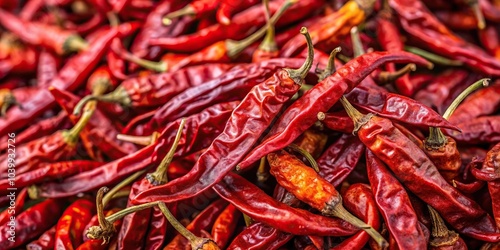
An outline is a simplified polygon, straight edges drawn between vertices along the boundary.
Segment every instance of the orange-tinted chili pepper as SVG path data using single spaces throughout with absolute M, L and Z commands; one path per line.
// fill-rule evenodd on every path
M 58 222 L 56 227 L 55 244 L 55 248 L 60 249 L 74 249 L 78 246 L 83 243 L 83 239 L 80 236 L 83 234 L 85 227 L 92 217 L 95 212 L 95 204 L 87 199 L 83 198 L 75 201 L 70 206 L 66 208 Z
M 238 221 L 242 213 L 233 205 L 229 204 L 219 216 L 215 221 L 211 233 L 213 239 L 221 249 L 224 249 L 229 242 L 230 239 L 235 230 Z
M 472 30 L 477 29 L 478 25 L 477 19 L 471 13 L 462 11 L 460 12 L 454 11 L 444 10 L 442 11 L 435 12 L 436 17 L 447 27 L 453 30 Z

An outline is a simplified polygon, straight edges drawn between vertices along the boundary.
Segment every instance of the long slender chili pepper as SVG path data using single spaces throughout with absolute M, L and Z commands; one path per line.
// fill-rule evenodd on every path
M 454 113 L 454 115 L 449 118 L 449 121 L 455 124 L 457 124 L 469 121 L 477 117 L 482 116 L 493 114 L 500 106 L 500 81 L 497 80 L 487 88 L 481 89 L 473 93 L 464 100 L 462 104 L 458 107 Z
M 40 54 L 38 59 L 37 78 L 37 86 L 41 88 L 45 88 L 49 87 L 49 84 L 52 79 L 56 77 L 61 64 L 60 58 L 56 57 L 53 53 L 47 50 L 43 50 Z
M 458 249 L 456 250 L 468 249 L 467 246 L 463 240 L 458 234 L 453 231 L 450 231 L 446 226 L 443 220 L 437 211 L 430 206 L 428 208 L 432 222 L 432 234 L 431 232 L 432 237 L 429 243 L 430 246 L 429 249 L 435 250 Z
M 439 211 L 447 222 L 460 232 L 471 237 L 487 241 L 495 241 L 500 240 L 500 235 L 490 216 L 476 203 L 453 188 L 439 173 L 435 166 L 422 150 L 395 127 L 390 120 L 376 116 L 372 114 L 364 115 L 358 112 L 344 97 L 341 102 L 354 122 L 359 139 L 381 160 L 388 165 L 398 179 L 413 193 L 421 199 Z
M 241 212 L 233 205 L 229 204 L 225 209 L 219 216 L 215 221 L 212 229 L 211 234 L 214 240 L 220 248 L 224 249 L 229 242 L 230 238 L 234 232 L 237 225 L 237 222 L 241 216 Z
M 399 249 L 426 249 L 428 241 L 419 223 L 417 215 L 413 208 L 409 197 L 404 187 L 372 152 L 366 150 L 367 171 L 370 182 L 377 205 L 386 223 L 386 226 L 394 239 Z M 393 221 L 404 222 L 402 223 L 393 223 Z
M 281 151 L 276 153 L 272 153 L 267 156 L 271 169 L 271 174 L 276 177 L 277 182 L 286 189 L 293 194 L 299 199 L 326 215 L 340 218 L 350 223 L 359 228 L 365 230 L 381 247 L 388 244 L 376 230 L 347 211 L 342 205 L 342 198 L 335 188 L 329 182 L 322 178 L 313 170 L 304 165 L 300 160 L 284 151 Z
M 254 87 L 234 110 L 223 132 L 215 138 L 211 145 L 200 157 L 190 172 L 186 175 L 167 184 L 152 188 L 137 195 L 136 203 L 159 200 L 163 201 L 183 199 L 191 197 L 209 188 L 225 176 L 240 161 L 270 124 L 283 105 L 287 101 L 296 93 L 303 82 L 312 65 L 313 57 L 313 51 L 309 35 L 305 26 L 301 31 L 308 41 L 309 54 L 303 65 L 298 69 L 285 69 L 279 70 L 271 77 Z M 203 182 L 197 182 L 203 176 Z M 220 155 L 227 156 L 221 160 Z M 246 133 L 251 128 L 252 133 Z M 256 105 L 260 108 L 255 109 Z
M 253 6 L 238 14 L 233 17 L 231 24 L 227 25 L 216 24 L 199 31 L 193 34 L 180 36 L 171 38 L 158 38 L 149 40 L 151 45 L 159 46 L 166 49 L 178 52 L 192 52 L 199 51 L 219 41 L 226 39 L 231 39 L 238 40 L 248 36 L 255 30 L 255 27 L 262 27 L 266 22 L 264 12 L 261 6 Z M 291 7 L 276 24 L 277 27 L 292 23 L 309 15 L 323 4 L 323 1 L 317 0 L 304 0 L 298 2 Z M 270 9 L 273 14 L 285 0 L 281 1 L 270 2 Z
M 283 148 L 294 140 L 317 120 L 317 114 L 320 112 L 326 112 L 338 101 L 344 92 L 348 92 L 354 88 L 359 82 L 371 73 L 375 68 L 384 63 L 389 62 L 416 63 L 416 64 L 429 66 L 428 62 L 419 57 L 403 52 L 375 52 L 362 55 L 352 60 L 338 70 L 332 75 L 327 77 L 322 81 L 317 84 L 291 105 L 285 111 L 271 129 L 265 141 L 251 151 L 238 165 L 240 169 L 244 169 L 257 160 L 271 152 Z
M 217 10 L 216 14 L 216 18 L 219 23 L 224 25 L 228 25 L 231 23 L 232 15 L 233 15 L 242 10 L 244 10 L 260 2 L 259 0 L 222 0 L 218 9 Z
M 10 221 L 11 216 L 16 216 L 22 212 L 26 200 L 27 194 L 27 189 L 25 188 L 20 191 L 20 192 L 15 194 L 15 196 L 11 194 L 7 195 L 9 199 L 9 205 L 6 210 L 2 211 L 0 214 L 0 225 L 4 225 Z M 10 189 L 13 186 L 9 186 Z M 4 188 L 3 190 L 4 190 L 8 188 Z M 12 201 L 15 199 L 15 202 Z
M 9 224 L 15 223 L 14 225 L 4 224 L 0 226 L 0 249 L 9 249 L 18 247 L 28 243 L 30 240 L 46 231 L 57 222 L 59 215 L 63 212 L 64 206 L 62 200 L 48 199 L 31 207 L 14 218 L 16 219 Z M 9 240 L 10 236 L 15 238 L 11 240 Z M 16 236 L 14 237 L 13 232 Z
M 71 58 L 59 72 L 56 78 L 49 84 L 57 88 L 72 91 L 78 87 L 90 74 L 90 72 L 100 60 L 106 51 L 106 49 L 114 38 L 124 34 L 130 33 L 131 30 L 135 30 L 138 24 L 126 23 L 114 28 L 102 30 L 105 33 L 90 44 L 88 49 Z M 34 119 L 42 115 L 47 110 L 54 106 L 55 100 L 47 90 L 42 90 L 31 98 L 31 100 L 25 104 L 23 109 L 16 107 L 10 109 L 5 119 L 0 119 L 0 136 L 12 131 L 19 129 L 25 126 Z
M 90 171 L 84 172 L 68 178 L 59 183 L 47 183 L 40 187 L 40 195 L 43 197 L 66 197 L 90 190 L 95 189 L 124 178 L 134 172 L 143 169 L 164 157 L 166 153 L 162 145 L 170 145 L 173 140 L 180 122 L 180 119 L 165 127 L 156 143 L 139 150 L 136 152 L 103 165 Z M 198 114 L 186 118 L 186 124 L 183 130 L 183 136 L 177 150 L 175 157 L 184 156 L 207 147 L 211 144 L 216 135 L 220 134 L 224 127 L 233 110 L 240 103 L 238 101 L 215 105 L 206 109 Z
M 82 239 L 79 237 L 75 237 L 83 234 L 84 228 L 87 223 L 91 220 L 92 216 L 95 212 L 95 207 L 93 203 L 87 199 L 79 199 L 71 204 L 63 213 L 57 224 L 56 228 L 55 243 L 55 248 L 60 249 L 74 249 L 82 243 Z
M 27 43 L 33 45 L 40 45 L 52 50 L 61 55 L 74 51 L 78 51 L 87 49 L 88 45 L 80 36 L 70 31 L 61 30 L 57 27 L 46 25 L 42 23 L 32 22 L 22 20 L 0 8 L 0 24 L 18 36 L 22 40 Z
M 171 25 L 172 19 L 177 18 L 188 15 L 193 16 L 197 19 L 199 19 L 204 16 L 216 10 L 220 3 L 218 1 L 204 0 L 195 0 L 190 3 L 182 8 L 178 10 L 171 12 L 164 16 L 162 22 L 166 25 Z
M 41 235 L 38 239 L 31 242 L 26 245 L 26 249 L 32 250 L 36 249 L 43 250 L 47 250 L 54 249 L 55 245 L 56 226 L 53 226 L 48 230 Z

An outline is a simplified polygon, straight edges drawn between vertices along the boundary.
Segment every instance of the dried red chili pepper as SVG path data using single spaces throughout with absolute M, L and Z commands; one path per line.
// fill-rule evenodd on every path
M 448 131 L 443 132 L 448 135 L 454 139 L 459 143 L 470 143 L 474 144 L 487 143 L 493 143 L 500 142 L 500 117 L 496 116 L 480 116 L 456 125 L 460 128 L 461 132 L 455 131 L 452 132 Z
M 413 208 L 409 197 L 403 185 L 394 177 L 390 171 L 369 149 L 366 153 L 367 171 L 370 182 L 375 198 L 376 204 L 384 219 L 387 227 L 399 249 L 425 249 L 428 244 L 428 240 L 421 227 L 416 213 Z
M 29 242 L 30 240 L 46 231 L 57 222 L 59 215 L 63 212 L 64 204 L 61 200 L 52 199 L 48 199 L 29 208 L 20 214 L 16 216 L 14 221 L 10 221 L 16 224 L 13 226 L 8 223 L 0 226 L 0 248 L 7 249 L 15 248 L 23 245 Z M 13 236 L 15 234 L 14 240 L 9 240 L 9 237 Z
M 277 249 L 293 238 L 292 234 L 282 232 L 272 227 L 260 222 L 257 222 L 248 227 L 237 236 L 236 236 L 227 249 L 229 250 L 244 249 L 252 250 L 263 249 Z
M 22 107 L 22 103 L 26 102 L 30 99 L 32 95 L 37 93 L 41 89 L 38 87 L 22 87 L 11 90 L 7 89 L 0 89 L 0 116 L 5 116 L 7 111 L 9 107 L 16 105 Z
M 213 239 L 219 247 L 224 249 L 229 242 L 230 238 L 234 232 L 238 221 L 242 213 L 233 205 L 229 204 L 219 216 L 215 221 L 211 233 L 212 237 L 213 235 Z
M 163 158 L 166 153 L 162 145 L 170 145 L 174 137 L 180 121 L 175 121 L 166 126 L 155 144 L 143 148 L 132 154 L 105 164 L 90 171 L 84 172 L 68 178 L 60 183 L 47 183 L 40 187 L 40 196 L 45 197 L 66 197 L 97 188 L 117 181 L 134 172 L 145 168 L 149 165 Z M 186 118 L 186 124 L 183 133 L 183 138 L 177 148 L 176 157 L 182 156 L 194 152 L 198 151 L 209 146 L 213 140 L 222 130 L 233 110 L 239 103 L 239 100 L 212 106 L 197 114 Z
M 74 249 L 82 243 L 83 239 L 79 236 L 83 234 L 85 225 L 90 221 L 92 217 L 95 212 L 95 208 L 94 203 L 86 199 L 82 198 L 75 201 L 70 206 L 66 208 L 58 222 L 56 227 L 55 244 L 55 248 L 60 249 Z
M 487 25 L 485 29 L 479 31 L 479 39 L 483 47 L 484 48 L 492 55 L 498 59 L 500 59 L 500 32 L 497 27 L 496 27 L 492 25 Z
M 31 242 L 26 245 L 26 249 L 33 250 L 47 250 L 54 249 L 55 245 L 56 226 L 53 226 L 48 230 L 41 235 L 37 240 Z
M 216 15 L 217 21 L 221 24 L 225 25 L 229 25 L 231 23 L 232 15 L 233 15 L 242 10 L 244 10 L 260 2 L 259 0 L 222 0 L 218 9 L 217 10 Z
M 5 41 L 8 40 L 12 40 L 8 34 L 9 38 L 5 38 L 7 35 L 3 35 L 0 41 L 0 58 L 3 60 L 0 60 L 0 78 L 2 78 L 10 73 L 19 74 L 23 74 L 32 72 L 36 70 L 36 66 L 38 61 L 38 51 L 33 48 L 28 46 L 22 45 L 14 41 Z
M 317 114 L 320 112 L 326 112 L 338 101 L 343 93 L 351 90 L 372 71 L 380 65 L 386 62 L 393 62 L 414 63 L 422 65 L 430 65 L 425 60 L 405 52 L 374 52 L 363 55 L 352 60 L 336 71 L 333 75 L 329 76 L 317 84 L 291 105 L 287 109 L 274 125 L 264 141 L 250 152 L 238 165 L 240 169 L 244 169 L 257 160 L 271 152 L 283 148 L 294 140 L 317 120 Z
M 340 100 L 355 123 L 355 131 L 362 142 L 369 149 L 392 170 L 396 177 L 412 192 L 428 204 L 440 211 L 445 220 L 460 232 L 471 237 L 487 241 L 495 241 L 500 240 L 500 235 L 490 216 L 476 203 L 459 192 L 444 180 L 432 162 L 421 149 L 397 129 L 390 120 L 369 114 L 365 116 L 358 111 L 344 98 Z M 398 157 L 393 157 L 396 151 Z
M 458 107 L 454 113 L 454 115 L 449 118 L 450 122 L 457 124 L 470 121 L 477 117 L 493 114 L 500 106 L 500 81 L 497 80 L 487 88 L 481 89 L 472 94 L 464 100 L 462 104 Z M 488 100 L 487 102 L 483 100 Z
M 255 85 L 241 102 L 239 106 L 235 108 L 223 132 L 215 138 L 211 145 L 200 157 L 190 172 L 186 175 L 167 184 L 152 188 L 137 195 L 135 203 L 159 200 L 165 201 L 189 198 L 207 189 L 220 180 L 240 161 L 270 124 L 283 105 L 287 101 L 296 93 L 310 69 L 313 61 L 313 51 L 309 35 L 305 26 L 301 31 L 308 41 L 309 54 L 303 65 L 298 69 L 285 69 L 279 70 L 271 77 L 259 84 Z M 201 176 L 207 176 L 202 183 L 197 181 Z M 252 134 L 245 133 L 251 126 Z M 220 155 L 227 156 L 221 160 Z M 260 108 L 255 109 L 256 105 Z
M 450 231 L 446 226 L 443 220 L 436 210 L 435 210 L 430 206 L 428 206 L 429 211 L 432 222 L 432 237 L 429 243 L 430 246 L 429 249 L 438 250 L 456 249 L 457 250 L 468 249 L 467 246 L 463 240 L 458 234 L 453 231 Z
M 340 218 L 365 231 L 381 246 L 388 245 L 385 240 L 376 230 L 347 211 L 342 205 L 342 197 L 329 182 L 319 176 L 313 169 L 309 168 L 298 159 L 282 150 L 280 152 L 268 154 L 267 158 L 271 168 L 270 173 L 276 177 L 277 182 L 286 189 L 293 194 L 299 199 L 326 215 Z M 314 189 L 316 192 L 309 192 Z
M 459 12 L 455 11 L 444 10 L 442 11 L 438 11 L 434 13 L 437 18 L 447 27 L 453 30 L 472 30 L 477 29 L 478 23 L 475 17 L 468 12 L 463 11 Z
M 228 201 L 235 206 L 243 213 L 255 220 L 264 223 L 284 232 L 299 235 L 306 235 L 343 236 L 351 235 L 357 231 L 355 227 L 345 221 L 335 218 L 326 217 L 319 215 L 313 214 L 305 210 L 294 208 L 277 201 L 262 191 L 262 190 L 240 176 L 230 172 L 223 180 L 214 186 L 214 190 L 224 199 Z M 252 202 L 253 197 L 259 197 L 259 202 Z
M 19 192 L 20 193 L 14 192 L 14 196 L 11 191 L 7 191 L 10 193 L 7 196 L 9 200 L 9 203 L 7 209 L 6 209 L 0 213 L 0 225 L 4 225 L 8 223 L 10 221 L 11 217 L 12 216 L 16 216 L 22 212 L 25 202 L 27 195 L 27 190 L 28 189 L 24 188 Z M 9 190 L 6 188 L 13 188 L 13 186 L 9 185 L 9 186 L 1 190 Z M 19 188 L 16 182 L 16 184 L 15 188 Z
M 61 64 L 61 60 L 55 55 L 49 51 L 43 50 L 40 54 L 38 59 L 37 78 L 37 86 L 41 88 L 46 88 L 50 86 L 50 82 L 56 77 Z
M 232 39 L 237 40 L 242 39 L 252 33 L 256 27 L 261 27 L 266 23 L 263 9 L 259 6 L 253 6 L 238 14 L 233 17 L 231 24 L 227 25 L 216 24 L 199 31 L 193 34 L 175 37 L 159 38 L 151 39 L 149 44 L 164 48 L 172 51 L 188 53 L 202 50 L 212 44 L 225 39 Z M 309 15 L 323 4 L 323 1 L 317 0 L 306 0 L 297 2 L 289 9 L 278 22 L 276 26 L 278 27 L 295 22 Z M 273 14 L 283 3 L 283 1 L 270 2 L 270 9 Z
M 328 128 L 332 130 L 337 131 L 344 133 L 351 133 L 354 128 L 354 124 L 350 118 L 345 111 L 338 111 L 336 112 L 326 113 L 320 112 L 318 113 L 317 118 L 318 120 Z

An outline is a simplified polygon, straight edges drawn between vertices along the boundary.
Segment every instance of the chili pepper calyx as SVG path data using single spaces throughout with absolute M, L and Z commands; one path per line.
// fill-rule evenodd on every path
M 364 125 L 369 122 L 372 117 L 376 115 L 372 113 L 369 113 L 365 115 L 360 119 L 358 120 L 354 123 L 353 135 L 355 135 L 360 128 Z
M 266 157 L 262 157 L 256 174 L 258 182 L 263 183 L 267 181 L 270 176 L 270 174 L 266 168 Z
M 409 64 L 408 64 L 404 67 L 394 72 L 389 72 L 385 71 L 381 72 L 378 76 L 378 80 L 383 83 L 391 82 L 412 71 L 415 71 L 417 67 L 416 68 L 416 64 L 411 63 Z
M 10 90 L 6 89 L 0 91 L 0 107 L 1 105 L 0 112 L 0 116 L 5 117 L 6 114 L 9 107 L 10 107 L 13 105 L 18 105 L 21 107 L 19 103 L 17 101 L 15 97 Z
M 116 232 L 113 222 L 108 221 L 105 217 L 104 212 L 104 206 L 102 201 L 104 194 L 108 191 L 108 187 L 101 187 L 98 191 L 96 198 L 97 213 L 99 224 L 99 226 L 94 226 L 90 227 L 86 233 L 87 237 L 91 239 L 103 239 L 103 245 L 109 242 L 111 238 Z
M 312 66 L 314 58 L 314 52 L 313 47 L 312 40 L 308 32 L 306 27 L 302 27 L 300 31 L 301 34 L 305 36 L 307 43 L 308 50 L 308 54 L 306 59 L 303 65 L 298 69 L 285 69 L 288 73 L 291 79 L 293 79 L 297 84 L 301 84 Z
M 335 64 L 335 59 L 337 54 L 342 51 L 341 47 L 337 47 L 331 51 L 326 68 L 323 70 L 316 68 L 315 72 L 317 73 L 318 78 L 318 82 L 322 81 L 323 80 L 334 73 L 335 73 L 336 69 Z
M 361 9 L 362 9 L 366 16 L 367 16 L 371 13 L 372 13 L 376 0 L 355 0 L 355 1 Z
M 431 219 L 432 223 L 432 230 L 431 232 L 432 238 L 429 243 L 430 245 L 435 247 L 446 246 L 450 246 L 455 244 L 459 240 L 460 236 L 455 232 L 448 229 L 445 224 L 444 221 L 437 211 L 433 209 L 430 205 L 427 205 Z
M 170 13 L 164 16 L 162 20 L 162 23 L 167 26 L 171 24 L 173 19 L 176 18 L 189 15 L 192 16 L 196 14 L 196 12 L 192 5 L 190 4 L 186 6 L 185 7 L 178 10 Z
M 83 38 L 77 35 L 73 35 L 69 37 L 68 37 L 64 43 L 63 45 L 63 49 L 64 53 L 76 52 L 81 51 L 88 49 L 89 45 Z
M 117 103 L 123 106 L 130 106 L 132 102 L 132 101 L 126 90 L 122 86 L 118 86 L 114 91 L 109 93 L 105 95 L 99 96 L 89 95 L 81 99 L 80 101 L 75 107 L 73 114 L 77 116 L 80 114 L 84 104 L 90 101 L 94 100 L 98 101 L 111 102 Z

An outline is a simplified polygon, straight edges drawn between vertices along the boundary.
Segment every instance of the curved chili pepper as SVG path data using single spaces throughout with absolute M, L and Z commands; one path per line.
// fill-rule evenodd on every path
M 419 223 L 417 215 L 413 208 L 409 197 L 404 187 L 372 152 L 368 150 L 366 154 L 367 167 L 368 175 L 377 206 L 383 217 L 386 223 L 386 226 L 394 239 L 399 249 L 426 249 L 428 241 Z
M 450 231 L 446 226 L 443 220 L 439 214 L 430 206 L 428 206 L 429 212 L 430 213 L 433 226 L 432 227 L 432 237 L 429 243 L 430 246 L 429 249 L 436 250 L 447 250 L 449 249 L 464 250 L 468 249 L 467 246 L 463 240 L 458 234 L 453 231 Z
M 231 24 L 227 25 L 216 24 L 192 34 L 169 38 L 157 38 L 149 40 L 151 45 L 159 46 L 166 49 L 178 52 L 192 52 L 199 51 L 219 41 L 226 39 L 232 39 L 237 40 L 242 39 L 252 33 L 256 27 L 261 27 L 266 23 L 263 9 L 259 6 L 253 6 L 239 13 L 232 18 Z M 292 23 L 309 15 L 324 3 L 320 0 L 305 0 L 297 2 L 289 9 L 277 23 L 277 27 Z M 283 1 L 270 2 L 270 9 L 273 14 L 283 3 Z
M 435 166 L 422 150 L 395 127 L 390 120 L 369 114 L 365 116 L 354 109 L 345 99 L 341 99 L 348 113 L 355 122 L 359 139 L 381 160 L 387 164 L 397 178 L 413 193 L 440 212 L 447 222 L 460 232 L 471 237 L 487 241 L 495 241 L 500 240 L 500 235 L 490 216 L 476 203 L 453 188 L 439 173 Z
M 83 234 L 85 225 L 90 221 L 92 217 L 95 212 L 95 205 L 90 201 L 86 199 L 78 199 L 77 201 L 73 202 L 70 206 L 66 208 L 58 222 L 56 227 L 55 244 L 55 248 L 60 249 L 74 249 L 78 246 L 83 242 L 81 238 L 74 236 L 79 236 Z
M 472 94 L 466 98 L 460 106 L 458 106 L 453 116 L 449 117 L 449 121 L 455 124 L 458 124 L 470 121 L 477 117 L 493 114 L 500 106 L 500 81 L 497 80 L 487 88 L 481 89 Z
M 74 195 L 78 193 L 98 188 L 121 179 L 133 172 L 143 169 L 158 160 L 158 158 L 162 159 L 166 153 L 162 145 L 170 145 L 174 137 L 179 126 L 180 121 L 175 121 L 166 126 L 160 136 L 156 143 L 141 149 L 136 152 L 119 159 L 112 161 L 92 170 L 75 175 L 66 179 L 60 183 L 47 183 L 40 187 L 40 197 L 66 197 Z M 203 111 L 198 114 L 186 118 L 186 124 L 183 130 L 183 138 L 177 148 L 176 157 L 182 156 L 205 148 L 211 144 L 215 136 L 221 132 L 227 120 L 230 116 L 233 110 L 239 103 L 239 100 L 234 102 L 224 103 L 212 106 Z
M 41 235 L 37 240 L 31 242 L 26 245 L 26 249 L 32 250 L 36 249 L 41 250 L 47 250 L 54 249 L 55 245 L 56 226 L 53 226 L 48 230 Z
M 339 100 L 343 93 L 351 90 L 372 71 L 380 65 L 386 62 L 393 62 L 414 63 L 422 65 L 430 65 L 425 60 L 405 52 L 374 52 L 363 55 L 352 60 L 309 90 L 300 98 L 287 108 L 274 125 L 264 141 L 250 152 L 238 165 L 240 169 L 244 169 L 257 160 L 271 152 L 283 148 L 294 140 L 317 120 L 317 114 L 320 112 L 326 112 Z
M 20 214 L 23 210 L 26 198 L 28 194 L 26 187 L 19 192 L 20 193 L 15 192 L 15 196 L 13 196 L 11 192 L 8 196 L 9 201 L 9 205 L 6 210 L 2 211 L 0 214 L 0 225 L 4 225 L 10 221 L 11 216 L 14 216 Z M 11 188 L 13 187 L 9 185 L 9 186 L 1 190 L 6 190 L 7 188 Z M 13 197 L 16 200 L 14 201 L 13 202 Z M 16 184 L 16 189 L 17 187 L 17 182 Z
M 251 148 L 270 124 L 285 102 L 289 100 L 299 89 L 312 65 L 313 55 L 312 47 L 307 29 L 303 28 L 301 32 L 308 40 L 309 54 L 303 65 L 298 69 L 283 69 L 279 70 L 262 83 L 255 85 L 235 109 L 221 134 L 216 137 L 210 146 L 200 157 L 190 172 L 186 175 L 169 183 L 149 189 L 137 195 L 134 202 L 138 203 L 158 200 L 167 201 L 189 198 L 209 188 L 222 179 L 224 175 L 231 171 Z M 205 176 L 202 183 L 197 181 L 201 176 Z M 252 133 L 247 133 L 248 129 L 252 129 Z M 218 156 L 225 155 L 223 159 Z
M 242 10 L 244 10 L 260 2 L 259 0 L 222 0 L 218 9 L 217 10 L 216 14 L 216 18 L 219 23 L 224 25 L 228 25 L 231 23 L 232 15 L 233 15 Z
M 30 240 L 46 231 L 57 222 L 59 215 L 63 212 L 64 204 L 61 200 L 52 199 L 48 199 L 29 208 L 25 211 L 15 217 L 15 220 L 9 222 L 15 223 L 12 229 L 9 223 L 0 226 L 0 249 L 9 249 L 21 246 L 29 242 Z M 12 234 L 16 234 L 12 241 L 8 239 L 14 235 Z

